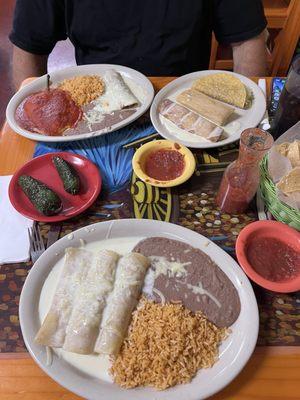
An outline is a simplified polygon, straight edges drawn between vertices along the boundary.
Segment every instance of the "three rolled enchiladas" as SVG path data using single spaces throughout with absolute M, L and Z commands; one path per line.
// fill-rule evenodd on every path
M 82 354 L 89 354 L 95 352 L 112 355 L 118 353 L 130 322 L 132 312 L 136 305 L 143 285 L 145 275 L 150 263 L 147 258 L 140 254 L 131 253 L 121 258 L 116 252 L 108 250 L 99 251 L 95 256 L 92 252 L 79 248 L 68 248 L 66 252 L 65 261 L 58 285 L 49 311 L 42 325 L 35 338 L 36 342 L 42 345 L 61 348 L 67 351 Z M 102 316 L 107 304 L 106 319 Z

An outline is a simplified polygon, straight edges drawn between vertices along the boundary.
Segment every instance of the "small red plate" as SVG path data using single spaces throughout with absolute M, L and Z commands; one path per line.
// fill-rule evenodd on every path
M 100 192 L 102 181 L 98 168 L 90 161 L 81 155 L 65 152 L 59 152 L 55 153 L 51 153 L 34 158 L 22 166 L 12 177 L 9 187 L 9 197 L 12 204 L 17 211 L 28 218 L 38 221 L 45 222 L 56 222 L 65 220 L 80 214 L 93 204 Z M 45 184 L 51 189 L 55 191 L 61 199 L 63 204 L 63 209 L 59 214 L 52 216 L 46 216 L 38 212 L 24 193 L 18 183 L 18 178 L 23 174 L 32 176 Z M 80 192 L 76 195 L 71 195 L 64 190 L 63 184 L 52 161 L 52 156 L 59 156 L 71 164 L 78 174 L 80 179 L 81 187 Z

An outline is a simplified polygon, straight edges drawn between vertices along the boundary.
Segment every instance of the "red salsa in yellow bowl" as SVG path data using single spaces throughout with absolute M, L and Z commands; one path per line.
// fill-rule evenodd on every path
M 177 143 L 166 140 L 157 140 L 145 144 L 138 149 L 134 155 L 132 163 L 134 171 L 141 180 L 154 186 L 163 187 L 169 187 L 178 185 L 184 182 L 191 177 L 195 169 L 195 160 L 193 155 L 189 149 Z
M 145 163 L 145 171 L 148 176 L 154 179 L 161 181 L 167 181 L 175 179 L 181 175 L 182 175 L 185 166 L 184 157 L 179 151 L 170 149 L 162 149 L 158 150 L 155 150 L 147 156 Z

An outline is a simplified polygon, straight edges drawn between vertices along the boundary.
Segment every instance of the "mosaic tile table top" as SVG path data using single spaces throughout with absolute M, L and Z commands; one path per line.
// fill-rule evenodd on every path
M 169 221 L 191 229 L 204 235 L 219 245 L 233 257 L 236 237 L 243 227 L 257 219 L 257 214 L 254 201 L 250 206 L 246 213 L 241 215 L 232 215 L 221 213 L 214 203 L 214 199 L 224 169 L 237 155 L 237 145 L 232 145 L 207 152 L 196 151 L 197 168 L 193 176 L 186 184 L 174 189 L 161 189 L 152 187 L 143 183 L 130 171 L 131 159 L 134 149 L 125 149 L 123 145 L 132 140 L 132 134 L 127 137 L 123 136 L 122 141 L 118 139 L 119 147 L 117 153 L 114 149 L 114 160 L 110 156 L 109 152 L 105 154 L 105 161 L 100 168 L 107 183 L 103 191 L 94 205 L 82 215 L 65 222 L 62 226 L 61 237 L 80 227 L 97 222 L 120 218 L 148 218 Z M 288 295 L 273 293 L 254 285 L 260 313 L 260 327 L 258 345 L 287 345 L 291 346 L 300 345 L 300 292 Z M 26 352 L 20 329 L 18 315 L 18 307 L 21 289 L 32 264 L 28 263 L 2 265 L 0 271 L 0 352 Z M 111 182 L 112 178 L 107 173 L 107 163 L 111 163 L 122 171 L 122 177 L 114 176 L 112 188 Z M 40 154 L 50 151 L 56 151 L 58 148 L 47 148 L 43 145 L 37 145 L 36 154 Z M 50 228 L 49 224 L 40 224 L 42 234 L 46 242 L 48 232 Z M 154 129 L 149 125 L 143 125 L 143 133 L 148 134 Z M 83 151 L 82 141 L 80 147 L 67 149 L 71 151 Z M 120 163 L 124 163 L 124 168 L 120 168 Z M 146 124 L 144 120 L 140 124 Z

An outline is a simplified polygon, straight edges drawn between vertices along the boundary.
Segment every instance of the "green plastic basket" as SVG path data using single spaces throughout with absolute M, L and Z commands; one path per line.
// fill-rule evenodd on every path
M 269 175 L 268 168 L 268 160 L 267 155 L 263 159 L 260 166 L 260 170 L 261 174 L 260 179 L 260 187 L 262 196 L 264 200 L 266 206 L 269 211 L 274 217 L 278 221 L 285 223 L 294 228 L 300 231 L 300 212 L 284 203 L 279 200 L 276 193 L 276 187 Z

